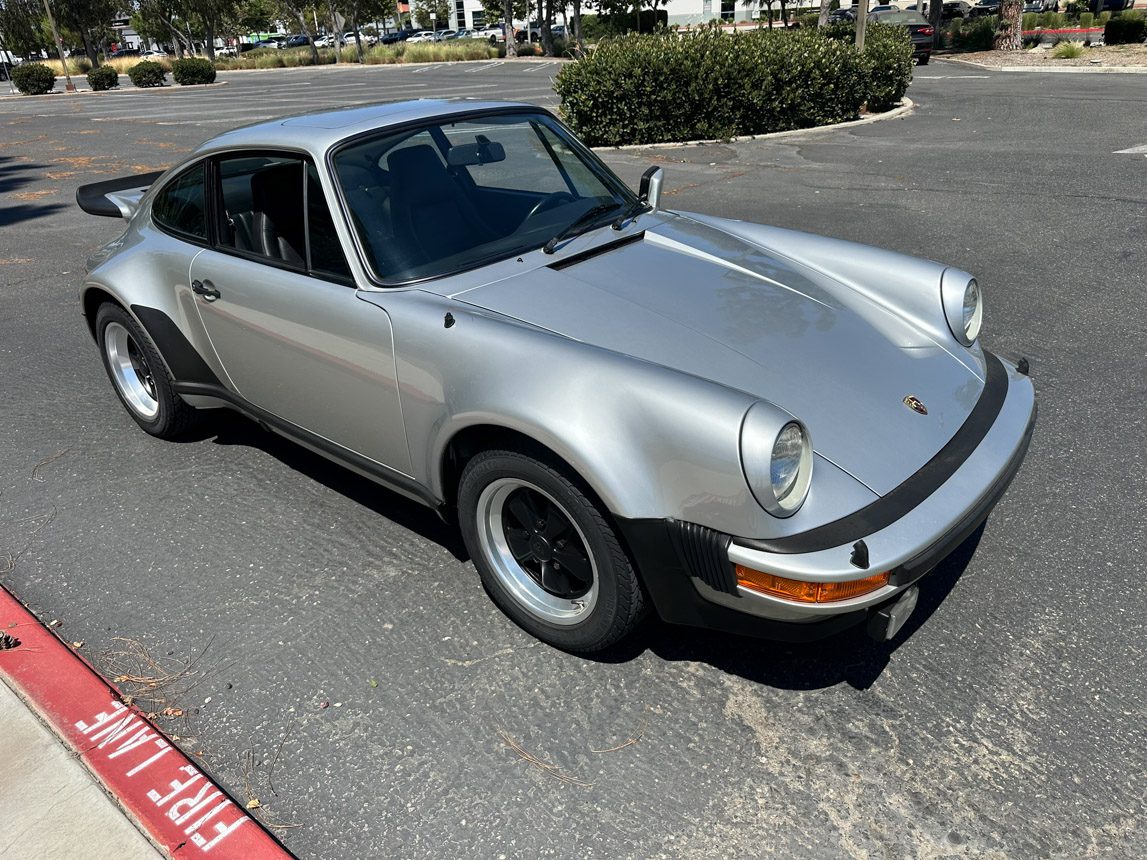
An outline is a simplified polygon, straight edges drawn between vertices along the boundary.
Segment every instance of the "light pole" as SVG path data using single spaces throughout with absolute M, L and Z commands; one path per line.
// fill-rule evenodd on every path
M 62 67 L 66 81 L 66 92 L 73 93 L 77 91 L 69 74 L 61 38 L 58 33 L 48 0 L 43 0 L 43 4 L 45 9 Z

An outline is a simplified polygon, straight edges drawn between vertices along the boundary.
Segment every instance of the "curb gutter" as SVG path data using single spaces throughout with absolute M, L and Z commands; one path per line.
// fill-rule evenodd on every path
M 56 733 L 140 829 L 172 860 L 209 856 L 226 860 L 283 860 L 292 856 L 256 821 L 174 745 L 137 707 L 126 705 L 111 685 L 86 661 L 37 620 L 14 596 L 0 585 L 0 633 L 20 641 L 0 651 L 0 676 Z
M 1022 73 L 1083 74 L 1147 74 L 1147 66 L 1001 66 L 994 66 L 976 62 L 969 60 L 946 56 L 936 56 L 937 61 L 957 64 L 972 68 L 994 72 L 1014 73 L 1018 72 Z

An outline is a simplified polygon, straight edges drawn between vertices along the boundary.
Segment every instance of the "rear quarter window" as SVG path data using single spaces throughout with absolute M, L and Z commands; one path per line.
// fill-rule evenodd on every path
M 197 240 L 207 241 L 205 194 L 205 168 L 202 162 L 176 176 L 160 191 L 152 207 L 152 218 L 158 225 L 169 230 Z

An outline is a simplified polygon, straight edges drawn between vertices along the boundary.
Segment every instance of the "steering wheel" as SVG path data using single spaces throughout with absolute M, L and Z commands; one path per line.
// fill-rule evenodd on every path
M 554 208 L 559 205 L 567 203 L 575 202 L 577 198 L 567 191 L 560 191 L 551 193 L 540 199 L 531 209 L 527 215 L 525 221 L 539 213 Z

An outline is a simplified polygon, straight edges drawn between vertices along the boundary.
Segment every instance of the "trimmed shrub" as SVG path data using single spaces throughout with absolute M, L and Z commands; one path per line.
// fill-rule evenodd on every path
M 53 91 L 56 77 L 54 72 L 47 66 L 41 63 L 26 63 L 12 68 L 11 77 L 13 83 L 20 92 L 27 95 L 39 95 Z
M 128 69 L 127 73 L 134 86 L 141 88 L 158 87 L 165 83 L 166 71 L 164 67 L 155 62 L 145 60 L 140 62 Z
M 213 83 L 216 78 L 216 69 L 212 62 L 203 58 L 183 58 L 175 61 L 172 65 L 172 75 L 175 82 L 180 85 L 200 85 Z
M 101 66 L 88 73 L 87 78 L 89 85 L 93 91 L 104 91 L 118 87 L 118 74 L 115 69 L 109 66 Z
M 880 112 L 890 110 L 898 105 L 911 82 L 913 66 L 913 47 L 907 28 L 871 23 L 866 29 L 863 57 L 868 68 L 869 84 L 866 97 L 868 111 Z
M 1106 22 L 1104 29 L 1104 41 L 1105 45 L 1126 44 L 1138 44 L 1143 42 L 1147 36 L 1147 22 L 1142 15 L 1124 12 L 1123 14 L 1113 17 Z
M 1080 14 L 1079 19 L 1079 25 L 1081 28 L 1088 29 L 1094 26 L 1095 20 L 1095 15 L 1091 12 L 1085 12 Z
M 993 49 L 994 37 L 999 20 L 998 16 L 988 16 L 976 19 L 972 23 L 963 24 L 951 31 L 951 49 L 959 51 L 987 51 Z
M 588 56 L 562 67 L 555 82 L 563 116 L 589 145 L 614 145 L 719 138 L 811 127 L 855 118 L 870 92 L 872 61 L 858 54 L 851 45 L 813 30 L 776 31 L 758 30 L 742 33 L 722 33 L 718 27 L 707 27 L 686 35 L 667 32 L 605 40 Z
M 1056 45 L 1052 52 L 1052 56 L 1057 59 L 1073 59 L 1082 55 L 1084 51 L 1083 46 L 1077 42 L 1065 41 Z

